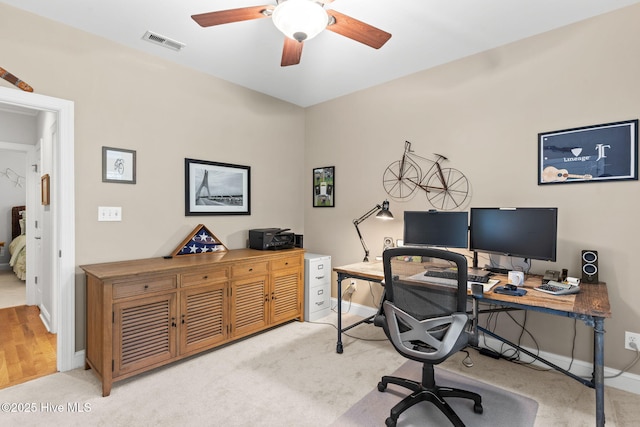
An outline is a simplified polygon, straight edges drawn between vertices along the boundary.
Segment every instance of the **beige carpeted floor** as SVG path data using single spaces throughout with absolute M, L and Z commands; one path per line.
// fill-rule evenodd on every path
M 101 397 L 101 387 L 93 372 L 80 369 L 52 375 L 0 391 L 0 403 L 16 404 L 2 407 L 3 411 L 20 408 L 23 413 L 0 413 L 1 425 L 42 426 L 56 425 L 155 426 L 328 426 L 376 386 L 380 376 L 394 371 L 406 361 L 392 349 L 380 329 L 364 323 L 348 332 L 369 341 L 344 337 L 344 354 L 335 354 L 336 329 L 325 324 L 293 322 L 227 346 L 114 384 L 110 397 Z M 497 361 L 471 352 L 474 367 L 468 368 L 460 364 L 465 355 L 461 353 L 443 364 L 446 369 L 528 396 L 540 403 L 535 426 L 591 426 L 595 423 L 594 392 L 571 379 L 553 372 L 541 372 L 501 360 Z M 635 426 L 640 418 L 640 396 L 607 387 L 606 396 L 607 427 Z M 334 322 L 337 315 L 332 314 L 325 321 Z M 345 324 L 354 317 L 344 316 Z
M 0 270 L 0 308 L 13 307 L 26 304 L 26 291 L 25 282 L 18 279 L 12 270 Z

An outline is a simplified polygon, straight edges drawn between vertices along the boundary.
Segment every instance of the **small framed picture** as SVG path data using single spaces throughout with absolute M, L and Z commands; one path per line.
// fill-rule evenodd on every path
M 44 174 L 46 175 L 41 176 L 41 204 L 46 206 L 51 204 L 50 203 L 50 178 L 49 174 Z
M 638 165 L 638 120 L 632 120 L 543 133 L 538 134 L 538 185 L 565 183 L 607 181 L 614 180 L 639 180 L 637 171 Z
M 185 215 L 189 216 L 198 215 L 250 215 L 250 167 L 246 166 L 190 159 L 185 159 Z
M 102 181 L 107 182 L 133 184 L 136 184 L 136 151 L 130 150 L 107 147 L 102 146 Z
M 335 166 L 330 166 L 328 167 L 313 168 L 313 207 L 335 207 Z

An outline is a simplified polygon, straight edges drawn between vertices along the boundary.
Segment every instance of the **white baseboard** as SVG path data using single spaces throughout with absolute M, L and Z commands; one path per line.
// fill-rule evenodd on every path
M 355 303 L 351 303 L 346 300 L 342 300 L 342 313 L 347 313 L 358 316 L 363 317 L 369 317 L 375 314 L 377 310 L 374 308 Z M 331 300 L 331 306 L 335 308 L 338 304 L 337 299 L 332 297 Z
M 538 351 L 534 348 L 524 347 L 523 348 L 554 364 L 555 365 L 568 370 L 573 374 L 577 376 L 589 379 L 592 377 L 593 367 L 591 363 L 580 360 L 574 359 L 572 365 L 569 357 L 543 351 Z M 640 376 L 629 373 L 624 373 L 614 378 L 607 378 L 618 374 L 619 370 L 610 368 L 605 365 L 604 369 L 605 385 L 611 387 L 630 392 L 640 395 Z M 480 346 L 495 349 L 501 348 L 502 342 L 492 337 L 487 336 L 480 338 Z M 550 368 L 541 362 L 536 361 L 532 358 L 526 355 L 521 353 L 520 360 L 526 363 L 531 362 L 533 365 L 545 368 Z M 571 369 L 566 369 L 571 365 Z
M 73 360 L 73 369 L 84 367 L 85 361 L 85 350 L 81 350 L 74 353 Z
M 630 392 L 640 395 L 640 375 L 628 373 L 624 373 L 617 377 L 613 378 L 607 378 L 618 374 L 618 370 L 604 366 L 605 386 L 611 387 Z M 374 315 L 377 310 L 372 307 L 346 301 L 342 300 L 342 313 L 347 313 L 363 317 L 368 317 Z M 566 369 L 571 364 L 571 359 L 568 357 L 524 347 L 527 350 L 562 368 Z M 581 360 L 574 360 L 571 366 L 570 372 L 579 377 L 591 378 L 593 369 L 592 364 Z M 487 336 L 480 338 L 480 345 L 488 347 L 492 349 L 501 348 L 503 342 L 491 337 Z M 525 362 L 533 362 L 534 365 L 547 368 L 543 363 L 535 361 L 527 355 L 522 354 L 521 359 Z M 332 306 L 337 307 L 337 299 L 332 297 Z
M 39 316 L 41 320 L 49 333 L 57 333 L 57 331 L 53 330 L 50 321 L 50 316 L 48 312 L 44 307 L 40 306 L 40 314 Z

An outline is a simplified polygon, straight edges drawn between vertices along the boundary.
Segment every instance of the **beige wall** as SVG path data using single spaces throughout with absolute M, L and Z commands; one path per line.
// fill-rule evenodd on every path
M 304 110 L 295 106 L 195 71 L 190 70 L 37 16 L 0 4 L 3 24 L 0 28 L 0 48 L 3 66 L 33 86 L 38 93 L 70 100 L 75 103 L 75 139 L 77 264 L 167 255 L 199 224 L 203 223 L 230 248 L 244 247 L 248 228 L 276 226 L 288 227 L 303 232 L 303 167 L 300 163 L 304 150 Z M 185 157 L 251 166 L 251 216 L 210 216 L 184 217 L 184 161 Z M 137 150 L 137 185 L 101 183 L 101 150 L 102 146 Z M 97 206 L 122 206 L 123 221 L 119 223 L 97 222 Z
M 405 139 L 412 141 L 416 152 L 426 155 L 436 152 L 449 156 L 450 165 L 464 172 L 472 184 L 472 197 L 469 206 L 557 206 L 559 210 L 558 258 L 556 263 L 533 261 L 532 272 L 540 273 L 547 269 L 568 268 L 571 275 L 580 275 L 580 250 L 586 248 L 598 250 L 600 255 L 600 279 L 608 282 L 613 318 L 606 322 L 606 366 L 621 368 L 631 361 L 634 354 L 624 348 L 624 330 L 640 332 L 640 286 L 638 282 L 637 249 L 640 182 L 636 181 L 544 186 L 537 186 L 537 133 L 542 132 L 640 118 L 640 86 L 637 82 L 640 71 L 640 6 L 633 6 L 610 14 L 479 54 L 306 109 L 306 171 L 314 167 L 336 165 L 336 208 L 312 209 L 310 190 L 305 194 L 305 241 L 308 250 L 332 255 L 333 266 L 361 261 L 363 254 L 352 220 L 386 198 L 382 185 L 382 173 L 387 165 L 401 156 Z M 544 315 L 528 315 L 527 326 L 543 350 L 571 356 L 573 320 Z M 402 221 L 380 222 L 371 218 L 360 226 L 373 255 L 380 255 L 384 236 L 402 238 Z M 410 201 L 402 203 L 391 201 L 391 212 L 401 220 L 404 210 L 429 210 L 424 194 L 420 194 Z M 588 328 L 578 320 L 577 359 L 590 360 L 592 348 Z M 367 283 L 361 283 L 352 301 L 373 306 Z M 513 325 L 506 315 L 501 315 L 500 324 Z M 309 190 L 312 176 L 309 172 L 305 177 Z M 640 365 L 631 370 L 640 374 Z
M 271 227 L 287 227 L 299 233 L 303 232 L 304 165 L 304 110 L 273 98 L 133 50 L 97 37 L 1 4 L 0 47 L 2 66 L 33 86 L 37 93 L 70 100 L 75 103 L 76 245 L 76 265 L 108 261 L 162 256 L 171 253 L 198 223 L 203 223 L 230 249 L 244 247 L 250 228 Z M 251 216 L 184 216 L 184 160 L 190 158 L 251 166 Z M 137 151 L 137 183 L 133 185 L 101 183 L 101 146 L 130 149 Z M 97 222 L 97 206 L 121 206 L 123 222 Z M 83 348 L 83 304 L 78 304 L 78 348 Z M 83 277 L 78 267 L 78 301 L 83 301 Z M 13 87 L 2 79 L 0 84 Z

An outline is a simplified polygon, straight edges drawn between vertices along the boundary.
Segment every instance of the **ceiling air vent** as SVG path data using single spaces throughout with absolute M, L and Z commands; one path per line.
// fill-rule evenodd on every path
M 185 46 L 185 44 L 168 38 L 152 32 L 148 31 L 144 34 L 143 39 L 152 43 L 171 49 L 175 51 L 181 51 Z

